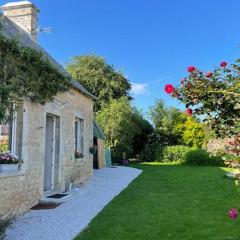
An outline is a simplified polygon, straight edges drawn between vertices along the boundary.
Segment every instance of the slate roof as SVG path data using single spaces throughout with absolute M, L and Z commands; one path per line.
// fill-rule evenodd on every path
M 85 95 L 95 100 L 98 98 L 92 94 L 81 84 L 77 81 L 73 79 L 71 75 L 49 54 L 25 31 L 18 26 L 13 22 L 2 14 L 0 12 L 0 19 L 2 27 L 1 32 L 8 38 L 12 39 L 16 39 L 19 43 L 21 45 L 25 47 L 29 47 L 41 52 L 46 59 L 61 73 L 65 76 L 67 76 L 71 79 L 71 83 L 74 88 L 78 90 Z

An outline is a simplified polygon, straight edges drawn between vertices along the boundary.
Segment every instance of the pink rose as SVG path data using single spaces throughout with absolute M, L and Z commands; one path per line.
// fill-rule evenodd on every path
M 184 84 L 185 80 L 186 82 L 186 77 L 185 77 L 181 80 L 181 84 Z
M 186 110 L 186 114 L 190 116 L 192 116 L 192 112 L 193 112 L 191 108 L 187 108 Z
M 212 76 L 212 72 L 208 71 L 206 74 L 207 79 L 208 78 L 211 78 Z
M 229 217 L 234 220 L 236 219 L 238 215 L 238 211 L 237 210 L 233 208 L 234 209 L 230 209 L 228 213 Z
M 165 87 L 165 91 L 167 94 L 171 94 L 175 89 L 172 84 L 166 84 Z
M 196 69 L 194 66 L 189 66 L 188 68 L 187 66 L 187 70 L 190 74 L 191 73 Z
M 226 67 L 227 66 L 227 62 L 223 61 L 220 63 L 221 68 L 222 67 Z

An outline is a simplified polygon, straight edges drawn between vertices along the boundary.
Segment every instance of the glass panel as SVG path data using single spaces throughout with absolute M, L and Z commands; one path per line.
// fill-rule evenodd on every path
M 75 151 L 83 154 L 84 152 L 84 121 L 85 120 L 76 118 L 75 121 Z
M 79 121 L 75 120 L 75 151 L 79 150 L 78 149 L 78 122 Z
M 81 119 L 80 122 L 80 152 L 83 153 L 84 153 L 84 120 Z
M 0 152 L 6 152 L 11 151 L 11 129 L 10 124 L 5 124 L 7 125 L 0 125 Z

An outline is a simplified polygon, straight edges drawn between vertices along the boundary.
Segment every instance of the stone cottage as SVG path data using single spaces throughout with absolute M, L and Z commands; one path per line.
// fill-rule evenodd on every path
M 0 172 L 0 216 L 10 213 L 21 213 L 26 210 L 37 204 L 44 195 L 67 190 L 72 182 L 78 183 L 83 183 L 92 176 L 93 168 L 93 154 L 89 151 L 93 146 L 93 106 L 96 98 L 83 87 L 79 82 L 72 80 L 70 90 L 64 93 L 58 94 L 53 101 L 44 105 L 36 104 L 24 99 L 18 104 L 16 113 L 11 123 L 7 125 L 0 125 L 0 141 L 4 139 L 8 141 L 8 150 L 23 160 L 23 163 L 18 171 L 10 172 Z M 27 1 L 21 1 L 6 4 L 1 7 L 3 14 L 0 15 L 3 28 L 2 30 L 4 35 L 9 38 L 17 38 L 18 42 L 23 46 L 30 47 L 42 52 L 47 59 L 54 65 L 57 70 L 63 74 L 68 74 L 47 52 L 38 45 L 37 40 L 37 15 L 38 11 L 35 5 Z M 76 157 L 75 151 L 80 152 L 80 157 Z

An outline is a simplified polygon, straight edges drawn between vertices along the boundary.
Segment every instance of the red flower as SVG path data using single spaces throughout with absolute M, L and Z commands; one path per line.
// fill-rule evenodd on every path
M 234 142 L 230 140 L 231 141 L 228 141 L 229 146 L 230 145 L 234 145 Z
M 223 61 L 222 61 L 220 65 L 222 67 L 226 67 L 227 66 L 227 62 Z
M 171 94 L 175 89 L 172 84 L 166 84 L 165 87 L 165 91 L 167 94 Z
M 228 214 L 231 219 L 235 220 L 236 219 L 238 215 L 238 211 L 235 209 L 230 209 Z
M 211 78 L 212 76 L 212 72 L 208 71 L 206 74 L 207 79 L 208 78 Z
M 194 66 L 189 66 L 188 68 L 187 66 L 187 70 L 190 74 L 191 73 L 196 69 Z
M 181 80 L 181 84 L 184 84 L 185 80 L 186 82 L 186 77 L 185 77 Z
M 186 110 L 186 114 L 190 116 L 191 116 L 193 111 L 192 110 L 191 108 L 187 108 Z

